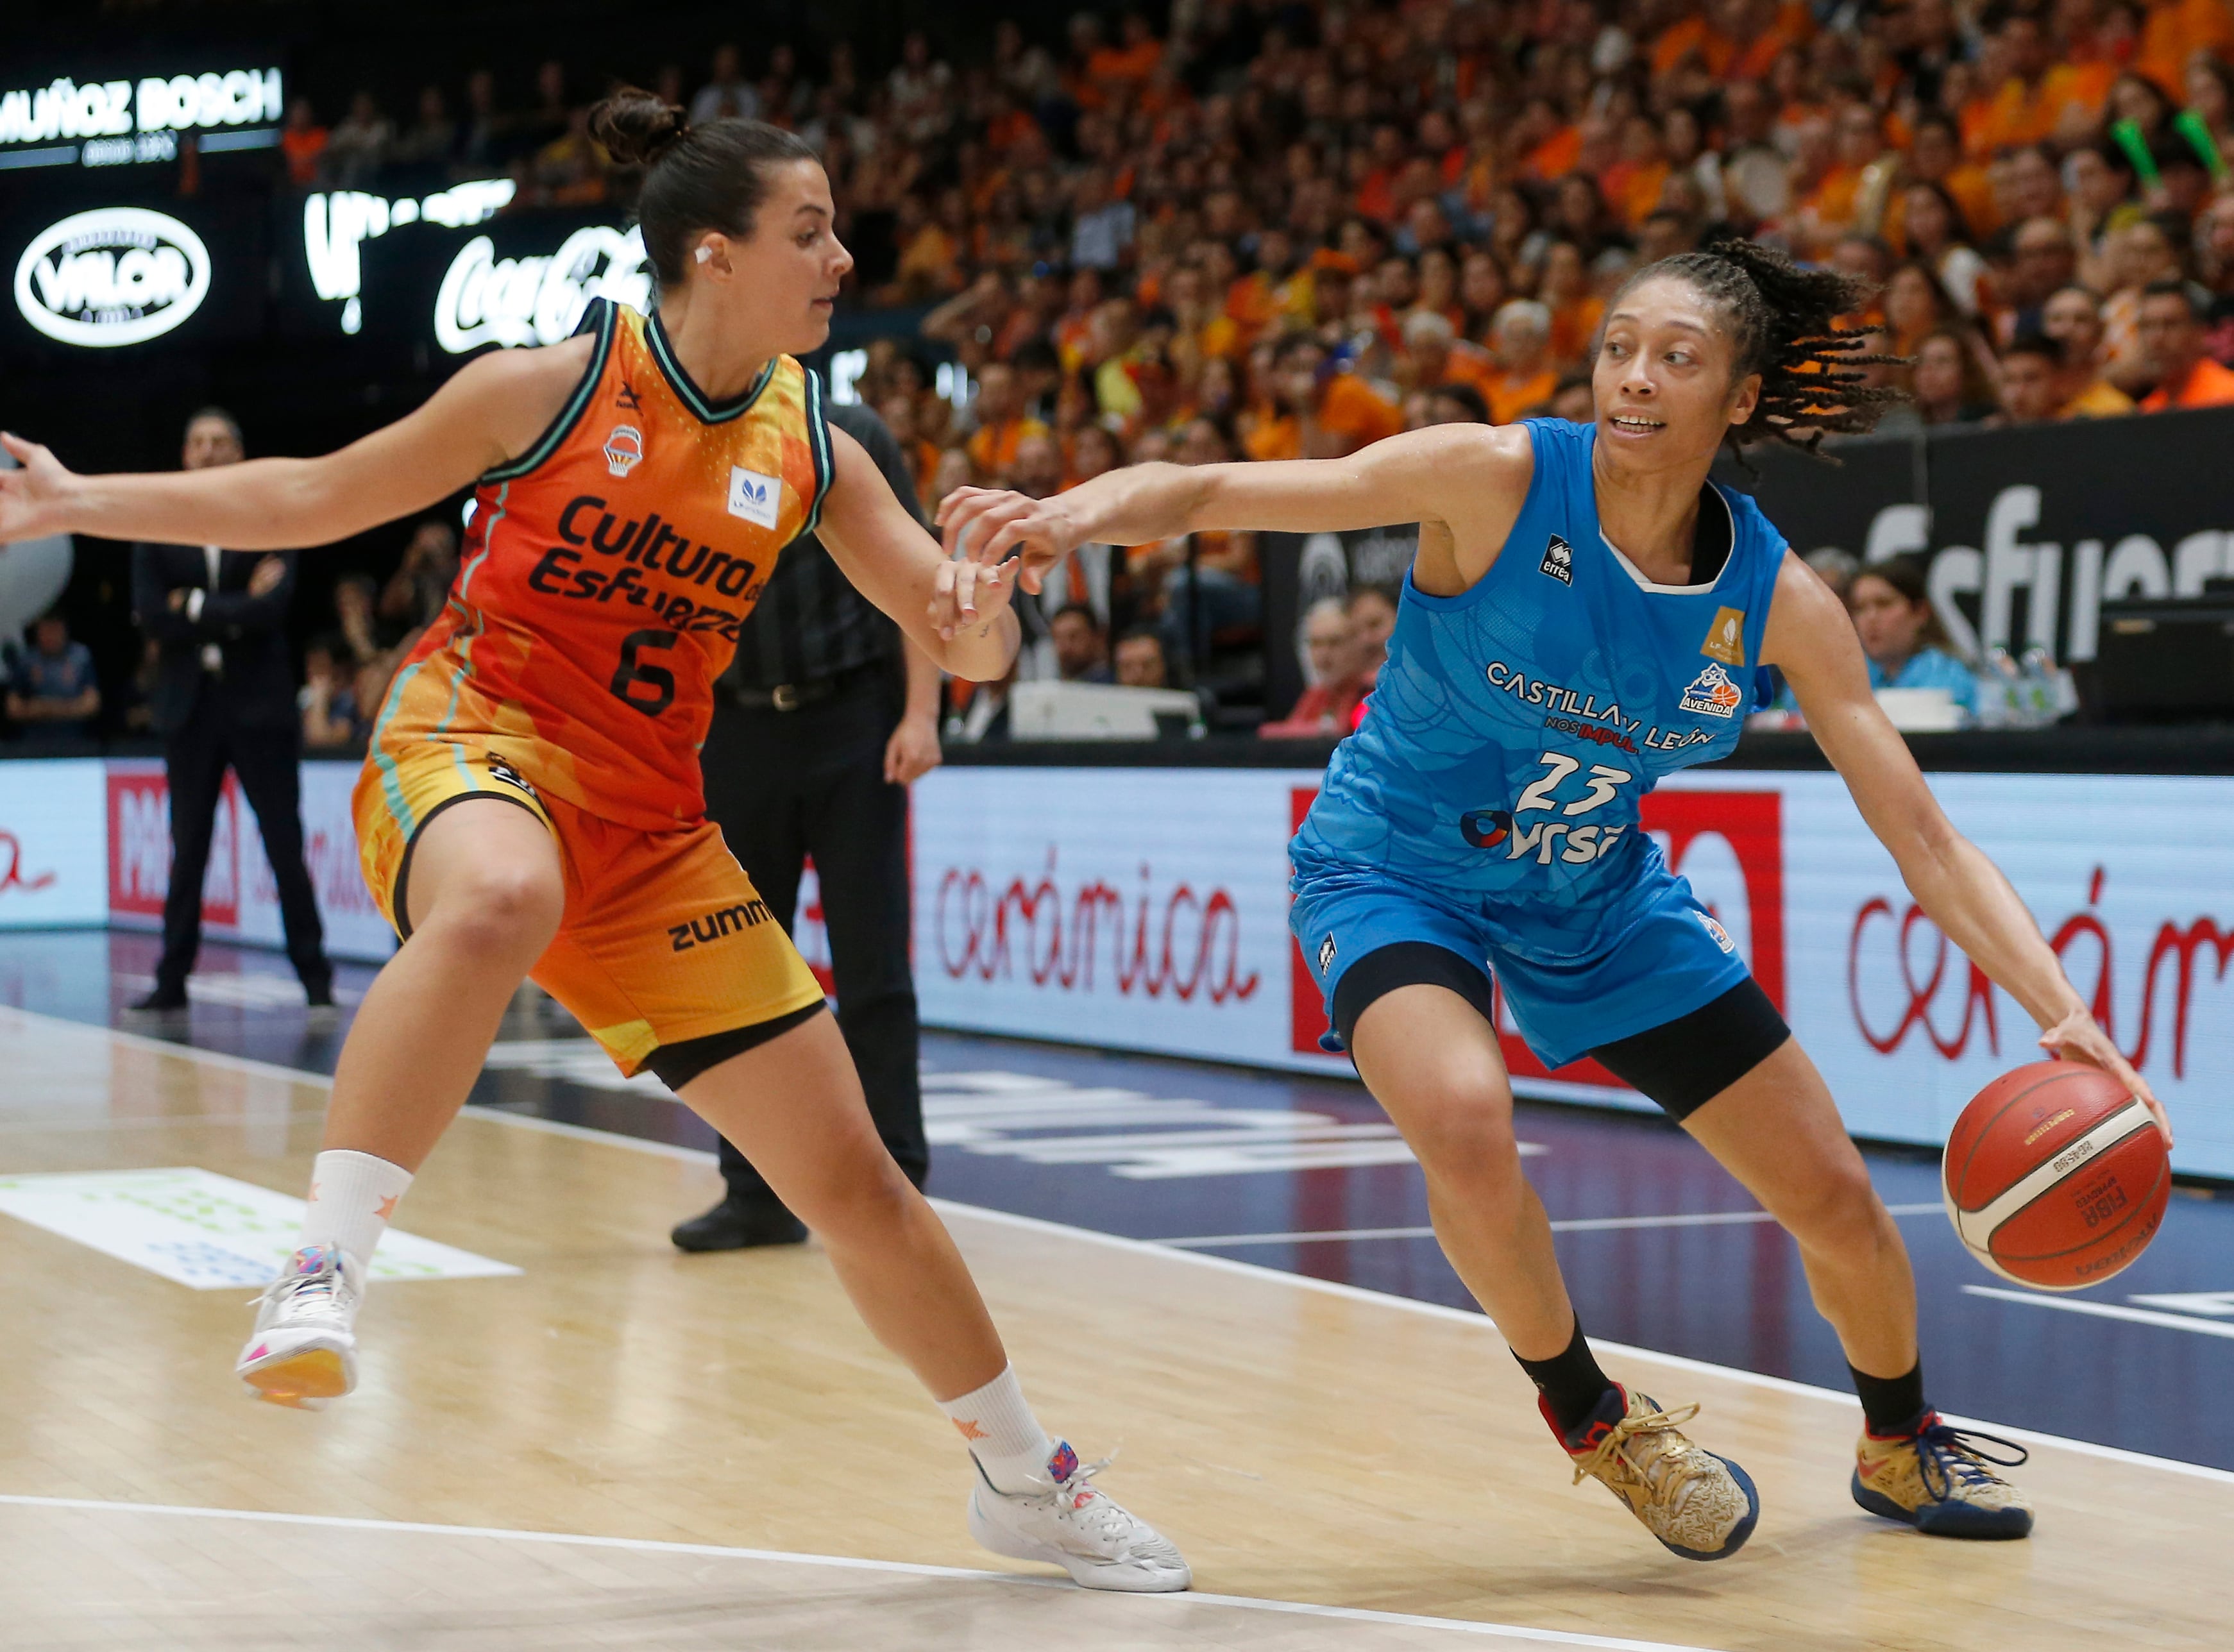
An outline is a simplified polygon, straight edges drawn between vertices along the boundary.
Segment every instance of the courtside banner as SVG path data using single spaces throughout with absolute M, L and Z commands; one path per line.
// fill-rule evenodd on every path
M 382 962 L 394 951 L 394 937 L 371 902 L 360 870 L 349 800 L 360 767 L 354 762 L 312 761 L 301 765 L 301 805 L 306 856 L 330 957 L 363 962 Z M 157 761 L 118 759 L 106 763 L 106 837 L 108 846 L 108 908 L 112 923 L 121 928 L 159 930 L 170 871 L 169 804 L 162 763 Z M 284 944 L 277 889 L 251 806 L 230 773 L 219 803 L 202 900 L 204 932 L 212 937 L 276 948 Z
M 938 770 L 915 788 L 916 977 L 927 1023 L 1333 1074 L 1351 1070 L 1316 1048 L 1324 1024 L 1312 967 L 1286 935 L 1286 842 L 1319 785 L 1316 772 L 967 767 Z M 1826 1075 L 1853 1132 L 1865 1137 L 1937 1145 L 1969 1098 L 1994 1076 L 2036 1056 L 2032 1018 L 1976 971 L 1918 910 L 1834 774 L 1715 771 L 1676 778 L 1644 800 L 1644 825 L 1722 923 Z M 1954 821 L 2006 871 L 2094 1012 L 2174 1112 L 2179 1170 L 2234 1177 L 2234 864 L 2205 826 L 2234 811 L 2234 777 L 1939 774 L 1930 779 Z M 1643 1101 L 1588 1061 L 1547 1073 L 1507 1022 L 1499 1028 L 1518 1089 L 1534 1097 L 1641 1106 Z
M 108 907 L 101 820 L 105 765 L 98 759 L 0 762 L 0 929 L 104 925 Z

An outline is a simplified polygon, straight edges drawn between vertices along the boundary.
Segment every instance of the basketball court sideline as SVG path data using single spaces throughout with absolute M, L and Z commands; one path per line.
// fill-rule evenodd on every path
M 1001 1580 L 962 1531 L 960 1454 L 905 1375 L 858 1327 L 815 1249 L 700 1260 L 674 1254 L 663 1228 L 716 1187 L 702 1151 L 475 1107 L 415 1185 L 405 1229 L 441 1249 L 506 1270 L 386 1282 L 371 1294 L 363 1389 L 323 1415 L 243 1404 L 225 1364 L 245 1316 L 239 1289 L 193 1289 L 29 1221 L 0 1222 L 0 1299 L 22 1344 L 0 1370 L 0 1407 L 17 1423 L 0 1453 L 0 1540 L 16 1561 L 0 1584 L 0 1643 L 30 1646 L 208 1647 L 315 1627 L 339 1643 L 371 1646 L 858 1645 L 872 1633 L 930 1647 L 1001 1644 L 1052 1631 L 1075 1646 L 1400 1647 L 1503 1642 L 1725 1649 L 2216 1644 L 2216 1607 L 2178 1580 L 2206 1574 L 2234 1505 L 2234 1474 L 2037 1440 L 2024 1479 L 2042 1512 L 2031 1543 L 1956 1549 L 1867 1518 L 1845 1499 L 1857 1409 L 1849 1398 L 1797 1383 L 1625 1348 L 1615 1368 L 1669 1402 L 1703 1401 L 1701 1436 L 1745 1461 L 1762 1486 L 1764 1524 L 1744 1557 L 1708 1569 L 1661 1554 L 1598 1487 L 1569 1487 L 1519 1373 L 1479 1315 L 1000 1211 L 944 1205 L 1042 1410 L 1092 1457 L 1123 1446 L 1110 1484 L 1187 1548 L 1204 1594 L 1178 1603 L 1122 1600 Z M 5 1183 L 181 1166 L 266 1191 L 299 1185 L 316 1144 L 324 1081 L 266 1064 L 0 1010 Z

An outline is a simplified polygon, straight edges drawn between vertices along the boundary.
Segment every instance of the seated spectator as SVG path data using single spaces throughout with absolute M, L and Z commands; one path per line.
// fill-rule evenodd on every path
M 1548 411 L 1551 416 L 1580 424 L 1593 423 L 1595 417 L 1595 400 L 1591 379 L 1587 373 L 1569 374 L 1561 380 L 1548 406 Z
M 28 741 L 58 742 L 92 738 L 102 702 L 93 659 L 85 645 L 70 638 L 68 623 L 59 611 L 50 611 L 34 623 L 29 649 L 15 650 L 7 676 L 6 711 Z
M 2234 373 L 2205 354 L 2203 317 L 2188 284 L 2177 279 L 2152 283 L 2143 292 L 2139 319 L 2142 351 L 2155 388 L 2138 402 L 2139 412 L 2147 413 L 2234 404 Z
M 2133 400 L 2104 376 L 2103 324 L 2100 301 L 2089 288 L 2067 284 L 2049 297 L 2041 310 L 2041 332 L 2060 343 L 2064 350 L 2060 388 L 2063 397 L 2060 418 L 2076 419 L 2120 416 L 2134 411 Z
M 1937 330 L 1924 339 L 1917 350 L 1911 391 L 1917 411 L 1927 426 L 1979 422 L 1994 411 L 1994 395 L 1968 336 L 1953 328 Z
M 1133 688 L 1161 689 L 1170 687 L 1166 654 L 1160 635 L 1152 628 L 1137 628 L 1123 636 L 1116 644 L 1114 675 L 1118 685 Z
M 714 54 L 709 81 L 700 88 L 689 105 L 689 118 L 693 126 L 723 118 L 755 119 L 761 114 L 758 91 L 742 75 L 738 48 L 732 42 L 718 44 Z
M 304 658 L 305 682 L 298 695 L 303 743 L 306 751 L 349 750 L 363 738 L 366 729 L 356 699 L 347 640 L 330 633 L 314 639 L 306 648 Z
M 383 647 L 376 621 L 379 587 L 370 575 L 355 572 L 344 575 L 336 584 L 333 600 L 339 632 L 346 643 L 352 669 L 369 664 L 382 655 Z
M 360 89 L 352 98 L 349 115 L 332 129 L 323 150 L 322 171 L 324 180 L 335 188 L 366 188 L 374 183 L 394 140 L 394 127 L 380 112 L 371 92 Z
M 1361 376 L 1343 370 L 1314 336 L 1305 334 L 1294 336 L 1279 349 L 1274 389 L 1279 411 L 1272 417 L 1259 419 L 1247 438 L 1247 455 L 1251 459 L 1338 458 L 1402 430 L 1402 413 Z
M 1427 422 L 1431 425 L 1457 423 L 1489 423 L 1488 403 L 1479 389 L 1471 383 L 1451 383 L 1440 386 L 1427 397 Z
M 1509 425 L 1552 398 L 1559 380 L 1551 359 L 1551 312 L 1545 304 L 1532 299 L 1513 299 L 1499 308 L 1492 325 L 1492 346 L 1498 369 L 1486 387 L 1492 423 Z
M 952 705 L 942 729 L 944 740 L 969 743 L 1007 741 L 1010 734 L 1009 695 L 1017 679 L 1019 656 L 999 681 L 970 684 L 955 678 L 949 687 L 962 695 L 958 704 Z
M 1329 597 L 1314 604 L 1305 617 L 1304 637 L 1312 679 L 1284 719 L 1259 726 L 1258 735 L 1268 738 L 1315 738 L 1346 735 L 1354 728 L 1358 708 L 1371 683 L 1357 645 L 1356 630 L 1341 599 Z
M 1396 627 L 1399 611 L 1397 597 L 1388 590 L 1379 585 L 1367 584 L 1354 588 L 1345 601 L 1345 609 L 1353 628 L 1360 669 L 1369 686 L 1387 658 L 1388 642 Z
M 1091 607 L 1075 601 L 1060 609 L 1049 622 L 1049 633 L 1060 681 L 1107 684 L 1114 679 L 1107 661 L 1107 635 Z
M 384 624 L 408 629 L 429 625 L 441 612 L 458 568 L 458 537 L 447 520 L 430 517 L 418 524 L 398 568 L 381 593 L 377 607 L 378 618 Z
M 329 129 L 317 122 L 313 107 L 308 99 L 298 95 L 289 101 L 279 141 L 290 181 L 297 187 L 307 190 L 316 186 L 321 176 L 323 155 L 331 138 Z
M 415 122 L 397 138 L 389 151 L 389 164 L 397 171 L 396 183 L 411 189 L 433 189 L 441 187 L 458 141 L 458 123 L 449 116 L 441 88 L 430 83 L 420 90 Z
M 1987 421 L 2002 427 L 2050 422 L 2061 416 L 2063 351 L 2058 342 L 2043 335 L 2031 334 L 2015 338 L 2001 356 L 2000 411 Z
M 1257 624 L 1263 608 L 1255 535 L 1246 532 L 1203 531 L 1140 549 L 1129 561 L 1134 579 L 1160 589 L 1166 653 L 1192 661 L 1199 671 L 1226 632 Z M 1192 466 L 1228 462 L 1235 457 L 1230 434 L 1214 420 L 1199 417 L 1187 424 L 1174 457 L 1178 463 Z
M 965 446 L 968 455 L 979 472 L 990 477 L 1008 478 L 1016 462 L 1019 446 L 1027 437 L 1048 435 L 1048 426 L 1026 414 L 1021 384 L 1014 369 L 1006 363 L 990 362 L 981 370 L 973 409 L 977 422 Z
M 1966 715 L 1975 713 L 1977 687 L 1970 669 L 1956 655 L 1951 640 L 1933 609 L 1922 566 L 1908 558 L 1898 557 L 1864 567 L 1853 578 L 1845 600 L 1865 656 L 1871 688 L 1932 688 L 1947 689 Z

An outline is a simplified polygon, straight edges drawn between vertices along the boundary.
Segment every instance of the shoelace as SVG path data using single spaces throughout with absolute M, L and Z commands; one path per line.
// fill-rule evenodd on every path
M 249 1299 L 249 1305 L 260 1308 L 268 1303 L 274 1305 L 315 1295 L 325 1300 L 315 1305 L 334 1310 L 341 1307 L 340 1296 L 346 1283 L 338 1265 L 330 1264 L 308 1275 L 287 1273 L 278 1277 L 255 1298 Z
M 1625 1449 L 1631 1439 L 1639 1434 L 1672 1429 L 1697 1415 L 1701 1407 L 1696 1401 L 1671 1411 L 1662 1409 L 1623 1418 L 1587 1456 L 1577 1459 L 1574 1483 L 1578 1484 L 1606 1466 L 1609 1460 L 1618 1461 L 1647 1487 L 1649 1501 L 1662 1502 L 1668 1489 L 1668 1476 L 1652 1472 L 1667 1467 L 1670 1458 L 1666 1453 L 1655 1460 L 1649 1471 Z
M 1112 1500 L 1088 1483 L 1114 1463 L 1116 1453 L 1076 1468 L 1062 1482 L 1035 1479 L 1035 1490 L 1021 1495 L 1048 1502 L 1057 1513 L 1076 1524 L 1101 1532 L 1128 1523 L 1128 1518 Z M 1088 1493 L 1082 1507 L 1079 1504 L 1079 1493 Z
M 2008 1467 L 2021 1466 L 2029 1459 L 2028 1449 L 2015 1442 L 1982 1432 L 1960 1428 L 1945 1423 L 1935 1414 L 1914 1438 L 1924 1488 L 1937 1501 L 1945 1501 L 1958 1489 L 1971 1489 L 1999 1481 L 1989 1465 Z M 2001 1446 L 2016 1454 L 2008 1457 L 1996 1456 L 1981 1447 L 1987 1445 Z

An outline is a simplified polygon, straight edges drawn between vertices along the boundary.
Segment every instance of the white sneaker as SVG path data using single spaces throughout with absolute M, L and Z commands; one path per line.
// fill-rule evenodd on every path
M 979 1477 L 968 1507 L 969 1531 L 980 1545 L 1004 1557 L 1059 1564 L 1080 1584 L 1089 1589 L 1134 1592 L 1174 1592 L 1190 1588 L 1192 1572 L 1173 1543 L 1088 1483 L 1107 1461 L 1082 1466 L 1069 1444 L 1060 1441 L 1048 1465 L 1048 1478 L 1028 1492 L 1011 1494 L 996 1490 L 972 1459 Z
M 298 1408 L 315 1408 L 350 1392 L 356 1382 L 356 1342 L 352 1324 L 363 1296 L 363 1269 L 353 1258 L 334 1246 L 310 1246 L 296 1251 L 260 1298 L 255 1331 L 245 1347 L 235 1368 L 256 1398 Z

